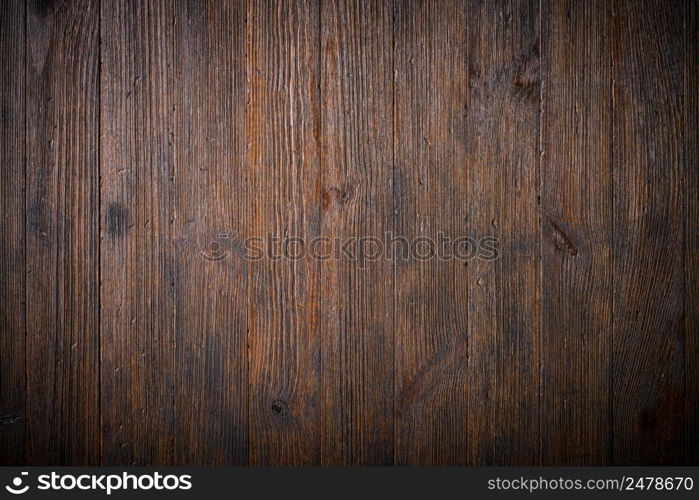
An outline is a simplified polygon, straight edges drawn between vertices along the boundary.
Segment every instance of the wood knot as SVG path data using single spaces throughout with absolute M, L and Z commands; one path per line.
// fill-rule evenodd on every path
M 289 407 L 288 403 L 280 399 L 272 401 L 271 409 L 274 414 L 281 417 L 289 415 Z
M 551 235 L 555 248 L 573 257 L 577 256 L 579 252 L 578 245 L 576 245 L 572 237 L 564 230 L 562 226 L 553 219 L 547 216 L 550 226 L 552 230 Z
M 516 75 L 514 81 L 514 85 L 518 87 L 538 86 L 540 82 L 538 73 L 539 69 L 539 64 L 538 57 L 525 62 Z
M 340 198 L 341 203 L 346 203 L 352 200 L 354 196 L 354 190 L 350 186 L 344 190 L 341 195 Z
M 538 51 L 538 47 L 533 46 L 524 56 L 516 72 L 513 83 L 514 85 L 514 95 L 535 101 L 539 99 L 540 82 L 539 68 L 540 64 Z
M 323 209 L 327 209 L 332 203 L 336 203 L 339 205 L 347 205 L 355 196 L 356 191 L 354 187 L 351 183 L 346 183 L 339 188 L 335 187 L 331 187 L 324 191 L 322 195 L 322 203 Z

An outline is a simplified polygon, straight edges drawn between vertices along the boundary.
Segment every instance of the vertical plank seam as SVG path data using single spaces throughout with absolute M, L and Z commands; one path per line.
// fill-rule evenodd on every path
M 683 312 L 682 317 L 683 321 L 682 350 L 683 380 L 683 421 L 682 432 L 684 437 L 683 442 L 684 451 L 683 456 L 685 464 L 689 464 L 689 451 L 691 446 L 687 440 L 687 425 L 689 398 L 687 390 L 687 348 L 688 324 L 687 291 L 687 246 L 688 224 L 688 185 L 686 171 L 686 153 L 690 130 L 686 123 L 688 112 L 687 108 L 688 100 L 687 88 L 688 42 L 689 38 L 687 32 L 688 28 L 687 19 L 690 14 L 687 0 L 683 4 L 683 64 L 682 107 L 684 127 L 681 151 L 681 177 L 683 184 L 681 191 L 683 198 L 683 212 L 682 217 L 683 221 L 682 264 L 682 290 Z
M 323 73 L 321 44 L 322 40 L 322 0 L 319 0 L 317 8 L 317 45 L 318 51 L 317 60 L 318 82 L 316 89 L 318 100 L 318 128 L 320 135 L 316 145 L 318 149 L 318 173 L 316 193 L 318 216 L 317 234 L 322 234 L 322 193 L 317 192 L 323 189 L 323 157 L 322 146 L 323 142 L 322 135 L 322 112 L 323 108 L 322 93 L 322 77 Z M 313 266 L 317 269 L 318 277 L 315 284 L 318 297 L 317 307 L 320 312 L 316 335 L 316 342 L 320 343 L 318 364 L 319 368 L 316 390 L 316 400 L 321 399 L 316 427 L 319 434 L 316 440 L 317 452 L 319 465 L 323 465 L 323 425 L 324 407 L 322 403 L 323 395 L 323 362 L 322 341 L 323 335 L 322 282 L 323 267 L 320 262 L 313 262 Z
M 466 415 L 465 430 L 465 436 L 466 444 L 464 452 L 464 463 L 458 465 L 468 466 L 470 458 L 470 435 L 469 430 L 471 421 L 470 408 L 471 351 L 471 340 L 469 335 L 471 318 L 468 304 L 470 304 L 470 290 L 471 268 L 466 266 L 465 274 L 466 280 L 465 292 L 466 298 L 466 368 L 467 377 L 465 383 L 466 395 L 466 400 L 465 411 Z M 466 103 L 466 109 L 470 110 L 470 66 L 469 62 L 470 46 L 470 22 L 469 3 L 465 2 L 464 6 L 465 12 L 465 46 L 463 55 L 466 59 L 465 69 L 466 85 L 466 93 L 465 97 Z M 469 193 L 468 188 L 470 180 L 468 162 L 465 166 L 465 189 L 466 197 L 465 206 L 469 207 L 469 201 L 468 197 Z M 468 157 L 468 119 L 465 115 L 463 119 L 464 128 L 465 156 Z M 471 217 L 467 209 L 466 217 Z M 468 226 L 465 231 L 468 235 Z
M 243 204 L 241 217 L 247 218 L 247 212 L 249 208 L 249 181 L 251 173 L 248 163 L 250 159 L 248 144 L 249 136 L 247 125 L 249 109 L 248 98 L 248 83 L 247 74 L 249 47 L 247 38 L 248 14 L 248 2 L 242 2 L 239 6 L 239 12 L 242 17 L 243 25 L 243 36 L 242 45 L 244 53 L 243 62 L 243 91 L 244 99 L 242 131 L 244 135 L 243 144 L 238 146 L 238 151 L 242 150 L 244 156 L 242 160 L 244 185 L 248 193 Z M 250 333 L 249 316 L 249 292 L 251 288 L 250 271 L 250 261 L 245 263 L 245 289 L 246 307 L 244 311 L 245 329 L 243 344 L 245 351 L 243 358 L 245 365 L 243 372 L 245 377 L 244 383 L 245 391 L 245 406 L 244 410 L 245 422 L 245 429 L 244 433 L 246 441 L 244 451 L 241 455 L 246 466 L 250 466 L 250 452 L 251 444 L 249 432 L 250 428 L 249 408 L 250 392 L 250 386 L 249 337 Z M 173 51 L 173 58 L 177 55 Z
M 543 274 L 543 237 L 542 197 L 544 182 L 544 171 L 542 167 L 545 152 L 543 137 L 544 133 L 545 93 L 545 82 L 542 68 L 545 63 L 545 58 L 543 30 L 543 2 L 539 0 L 538 6 L 539 10 L 539 73 L 539 129 L 538 133 L 539 151 L 538 160 L 536 164 L 538 181 L 537 186 L 538 190 L 537 203 L 539 230 L 539 257 L 538 261 L 539 273 L 539 287 L 538 314 L 539 318 L 538 333 L 539 380 L 538 395 L 538 440 L 539 444 L 537 465 L 541 466 L 543 459 L 543 434 L 542 430 L 543 420 L 542 416 L 543 408 L 544 380 L 543 323 L 543 285 L 544 281 Z
M 470 178 L 469 173 L 470 168 L 469 155 L 469 124 L 468 113 L 470 110 L 471 101 L 470 58 L 470 2 L 466 1 L 465 6 L 466 19 L 465 26 L 465 38 L 466 44 L 464 56 L 466 60 L 466 115 L 464 118 L 464 133 L 466 164 L 466 196 L 467 218 L 466 233 L 469 234 L 472 221 L 470 211 L 468 208 L 470 206 L 469 193 Z M 471 269 L 467 265 L 466 270 L 466 308 L 467 312 L 466 331 L 467 342 L 466 347 L 467 356 L 466 409 L 466 414 L 467 418 L 465 435 L 466 435 L 466 447 L 465 454 L 466 466 L 472 465 L 471 460 L 471 442 L 470 438 L 471 416 L 471 386 L 472 364 L 471 321 L 471 317 L 469 309 L 470 299 L 470 289 Z
M 171 273 L 172 321 L 172 367 L 175 375 L 172 380 L 171 396 L 172 400 L 172 421 L 173 429 L 177 428 L 178 422 L 176 388 L 178 371 L 177 366 L 177 292 L 179 288 L 175 282 L 177 276 L 175 248 L 174 242 L 176 217 L 176 206 L 175 202 L 176 190 L 176 137 L 174 137 L 174 126 L 176 122 L 175 112 L 177 100 L 171 104 L 173 135 L 173 141 L 171 153 L 172 164 L 170 185 L 172 191 L 170 197 L 171 208 L 170 229 Z M 172 32 L 172 68 L 174 69 L 177 45 L 177 37 L 176 8 L 173 1 L 171 22 Z M 177 463 L 177 432 L 173 432 L 171 454 L 173 465 Z M 171 84 L 175 97 L 177 89 L 176 71 Z
M 251 14 L 252 0 L 246 0 L 245 5 L 245 130 L 246 134 L 245 141 L 245 150 L 246 156 L 245 160 L 247 175 L 247 179 L 253 178 L 253 189 L 257 187 L 255 170 L 250 153 L 250 142 L 253 136 L 250 126 L 251 117 L 247 114 L 252 108 L 252 99 L 254 95 L 252 90 L 251 69 L 251 57 L 253 52 L 252 41 L 252 19 Z M 251 415 L 252 384 L 250 354 L 250 332 L 252 304 L 252 279 L 253 265 L 247 264 L 247 303 L 245 337 L 245 359 L 247 363 L 246 372 L 247 382 L 247 392 L 245 413 L 247 417 L 246 433 L 248 442 L 247 451 L 248 466 L 252 463 L 252 453 L 253 449 Z M 256 215 L 256 206 L 252 213 Z
M 323 334 L 324 330 L 323 325 L 323 295 L 322 297 L 323 285 L 322 274 L 323 266 L 318 264 L 318 285 L 317 285 L 319 316 L 319 336 L 320 348 L 319 371 L 319 385 L 318 389 L 321 402 L 319 405 L 319 410 L 318 431 L 320 435 L 318 441 L 319 451 L 318 453 L 320 465 L 324 464 L 323 456 L 325 403 L 323 378 L 324 370 L 323 362 L 325 353 L 323 347 Z M 323 73 L 322 40 L 323 31 L 322 14 L 322 0 L 318 1 L 318 41 L 317 45 L 318 53 L 318 84 L 317 88 L 318 96 L 318 104 L 320 139 L 317 144 L 318 152 L 319 183 L 321 192 L 321 201 L 324 187 L 323 155 L 322 151 L 323 137 L 323 125 L 322 118 L 323 102 L 322 95 Z M 323 235 L 323 210 L 318 206 L 319 217 L 318 226 L 319 235 Z
M 24 27 L 23 39 L 24 49 L 24 64 L 23 68 L 24 74 L 24 104 L 23 108 L 24 122 L 23 126 L 24 130 L 24 136 L 22 157 L 23 165 L 23 194 L 24 214 L 25 220 L 22 221 L 23 243 L 23 258 L 24 262 L 23 269 L 24 301 L 23 311 L 24 317 L 24 417 L 24 462 L 28 465 L 29 451 L 29 427 L 28 420 L 29 416 L 28 407 L 28 369 L 29 365 L 28 358 L 28 336 L 27 313 L 28 294 L 27 275 L 27 255 L 28 251 L 27 238 L 27 213 L 28 208 L 27 199 L 27 156 L 28 132 L 27 107 L 28 101 L 27 97 L 28 53 L 28 4 L 24 1 L 24 17 L 23 21 Z
M 612 209 L 611 232 L 611 272 L 612 284 L 611 337 L 608 346 L 609 351 L 608 380 L 608 449 L 607 466 L 614 465 L 614 408 L 615 396 L 614 392 L 615 338 L 616 284 L 615 276 L 616 236 L 616 191 L 615 163 L 616 153 L 615 149 L 616 105 L 615 97 L 616 85 L 616 56 L 617 52 L 616 1 L 611 1 L 611 45 L 610 49 L 611 75 L 611 110 L 609 139 L 610 143 L 609 147 L 611 176 L 611 205 Z
M 52 306 L 53 318 L 53 342 L 47 350 L 53 350 L 53 370 L 52 397 L 50 405 L 57 415 L 57 423 L 50 426 L 49 434 L 51 438 L 55 437 L 57 427 L 61 433 L 64 418 L 63 411 L 64 394 L 59 394 L 61 399 L 57 398 L 59 386 L 59 356 L 58 348 L 65 326 L 64 322 L 59 321 L 59 305 L 66 295 L 59 292 L 60 285 L 59 281 L 60 275 L 58 270 L 59 266 L 59 241 L 60 227 L 58 223 L 58 213 L 66 208 L 60 205 L 62 201 L 59 197 L 59 185 L 62 181 L 61 174 L 63 170 L 59 162 L 55 164 L 55 175 L 50 180 L 49 189 L 53 190 L 52 200 L 55 204 L 48 210 L 53 210 L 48 214 L 54 229 L 51 234 L 53 265 L 52 273 L 54 280 L 53 287 L 54 298 Z M 62 461 L 63 457 L 61 453 L 62 446 L 59 442 L 49 450 L 43 450 L 47 453 L 43 458 L 50 457 L 62 465 L 67 465 Z M 40 83 L 42 89 L 48 92 L 53 100 L 53 89 L 52 80 L 45 84 Z M 48 162 L 54 160 L 53 155 L 55 150 L 50 147 L 48 154 Z M 47 111 L 49 115 L 55 122 L 57 110 Z M 53 26 L 43 28 L 52 32 Z M 60 145 L 60 135 L 57 144 Z M 61 21 L 60 16 L 55 16 Z M 58 402 L 58 408 L 55 407 Z M 50 46 L 47 50 L 51 50 Z
M 56 149 L 49 148 L 49 162 L 55 161 L 55 178 L 51 179 L 54 192 L 53 200 L 55 204 L 52 208 L 54 212 L 50 213 L 55 230 L 52 235 L 54 262 L 53 272 L 54 276 L 54 299 L 53 303 L 54 339 L 52 346 L 54 371 L 53 382 L 53 398 L 49 405 L 55 408 L 56 401 L 59 405 L 57 423 L 51 427 L 52 438 L 56 438 L 55 434 L 56 430 L 60 433 L 64 432 L 65 415 L 64 410 L 67 396 L 62 390 L 58 402 L 56 397 L 59 393 L 59 389 L 64 389 L 67 382 L 59 371 L 61 360 L 59 348 L 64 339 L 66 329 L 65 320 L 65 315 L 61 315 L 60 306 L 65 310 L 65 297 L 69 294 L 59 292 L 65 292 L 65 285 L 61 280 L 60 266 L 61 244 L 65 245 L 66 240 L 65 223 L 59 226 L 59 213 L 65 213 L 65 187 L 63 192 L 64 196 L 60 197 L 60 186 L 67 182 L 65 174 L 67 168 L 55 159 L 60 153 L 61 140 L 65 138 L 62 134 L 58 136 Z M 57 439 L 57 443 L 48 454 L 56 453 L 52 458 L 62 465 L 70 465 L 65 463 L 65 444 Z M 53 100 L 54 98 L 53 78 L 46 83 L 46 89 Z M 60 116 L 60 111 L 53 109 L 50 116 L 55 122 Z M 61 53 L 60 43 L 64 41 L 59 35 L 57 51 L 60 57 Z M 66 21 L 57 14 L 56 16 L 59 21 Z M 65 134 L 66 131 L 59 128 L 57 132 Z M 50 25 L 47 29 L 52 33 L 54 28 Z M 65 88 L 60 88 L 61 93 L 65 92 Z M 58 67 L 60 68 L 60 62 L 64 62 L 59 59 Z M 61 94 L 61 98 L 65 99 L 67 97 Z M 51 72 L 55 69 L 51 67 Z M 63 238 L 61 242 L 61 233 Z
M 101 300 L 102 283 L 101 256 L 101 237 L 102 231 L 101 208 L 102 162 L 102 73 L 102 0 L 98 4 L 98 100 L 98 109 L 97 118 L 98 122 L 97 131 L 97 150 L 98 180 L 96 192 L 96 204 L 97 232 L 95 236 L 97 243 L 96 261 L 97 269 L 97 279 L 98 283 L 96 296 L 97 318 L 97 357 L 98 399 L 97 403 L 98 411 L 98 432 L 99 450 L 98 461 L 100 465 L 104 465 L 104 448 L 102 410 L 102 357 Z
M 149 273 L 149 267 L 154 257 L 150 227 L 145 231 L 145 223 L 154 208 L 152 188 L 153 165 L 149 154 L 151 149 L 150 137 L 146 138 L 139 132 L 149 125 L 153 98 L 148 85 L 140 80 L 136 84 L 136 78 L 148 78 L 151 45 L 148 14 L 149 9 L 148 0 L 130 3 L 125 2 L 129 9 L 132 35 L 138 42 L 133 44 L 139 48 L 131 54 L 131 72 L 128 76 L 132 94 L 128 101 L 132 111 L 133 118 L 129 124 L 133 138 L 129 143 L 133 156 L 133 164 L 136 180 L 130 194 L 134 210 L 132 224 L 137 230 L 132 234 L 136 244 L 133 249 L 133 258 L 136 270 L 138 292 L 147 300 L 153 300 L 153 285 Z M 131 408 L 129 417 L 133 419 L 129 427 L 128 438 L 134 441 L 134 446 L 128 446 L 128 466 L 147 465 L 153 455 L 153 447 L 148 443 L 135 443 L 137 437 L 147 435 L 149 426 L 153 418 L 151 401 L 146 384 L 149 379 L 147 365 L 155 360 L 147 357 L 148 346 L 152 345 L 153 329 L 150 323 L 153 317 L 152 308 L 139 303 L 132 310 L 139 335 L 134 339 L 130 339 L 133 343 L 129 356 L 134 362 L 133 374 L 137 375 L 136 406 Z M 136 408 L 139 413 L 136 418 Z M 142 353 L 147 355 L 141 358 Z
M 392 188 L 392 229 L 395 230 L 397 226 L 396 221 L 397 218 L 396 209 L 395 176 L 396 162 L 395 147 L 396 141 L 396 108 L 395 104 L 396 82 L 395 60 L 396 38 L 395 32 L 396 24 L 396 2 L 399 0 L 393 0 L 391 5 L 392 15 L 392 72 L 391 76 L 392 86 L 392 172 L 391 180 Z M 396 356 L 397 356 L 396 343 L 396 259 L 393 259 L 392 266 L 392 296 L 393 336 L 392 341 L 393 349 L 393 374 L 392 378 L 393 386 L 392 391 L 393 433 L 393 455 L 392 460 L 394 467 L 397 463 L 397 445 L 398 441 L 397 434 L 396 407 L 396 379 L 397 373 Z

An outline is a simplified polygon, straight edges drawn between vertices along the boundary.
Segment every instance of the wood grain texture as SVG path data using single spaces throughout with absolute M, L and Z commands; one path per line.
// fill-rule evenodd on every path
M 396 1 L 395 6 L 395 109 L 394 222 L 396 235 L 417 243 L 421 237 L 439 241 L 439 232 L 452 239 L 466 235 L 467 187 L 466 183 L 465 114 L 467 87 L 466 72 L 466 11 L 462 2 Z M 467 367 L 468 346 L 467 307 L 468 271 L 464 261 L 419 258 L 430 255 L 430 245 L 415 243 L 415 255 L 395 261 L 395 332 L 396 463 L 408 465 L 466 464 L 467 459 Z
M 247 230 L 248 203 L 246 159 L 246 124 L 245 3 L 221 1 L 177 1 L 175 17 L 175 70 L 177 85 L 173 131 L 175 148 L 174 194 L 175 220 L 173 235 L 176 247 L 175 287 L 176 291 L 176 463 L 244 465 L 248 460 L 247 324 L 247 267 L 241 251 Z
M 475 260 L 469 267 L 468 313 L 469 350 L 469 462 L 491 465 L 538 465 L 540 461 L 540 431 L 541 349 L 540 328 L 541 300 L 539 175 L 540 79 L 539 3 L 533 0 L 488 2 L 472 1 L 468 2 L 468 62 L 469 98 L 467 112 L 467 140 L 469 232 L 477 236 L 493 235 L 500 240 L 501 257 L 495 261 Z
M 684 420 L 685 426 L 685 443 L 686 455 L 683 462 L 693 465 L 699 465 L 699 388 L 696 382 L 699 378 L 699 160 L 696 155 L 699 150 L 699 92 L 697 92 L 697 81 L 699 77 L 699 3 L 687 0 L 684 6 L 684 90 L 685 130 L 682 161 L 685 180 L 685 275 L 685 375 L 684 379 L 686 399 Z
M 250 0 L 247 13 L 248 67 L 247 127 L 250 209 L 250 237 L 301 238 L 307 242 L 320 234 L 321 187 L 320 182 L 320 59 L 319 2 L 282 0 L 273 2 Z M 300 465 L 317 464 L 320 460 L 320 297 L 320 263 L 307 256 L 300 259 L 264 260 L 250 262 L 248 327 L 249 357 L 249 407 L 250 463 L 254 465 Z
M 653 2 L 614 2 L 614 29 L 615 39 L 614 62 L 614 262 L 613 423 L 613 460 L 615 464 L 672 464 L 682 460 L 684 429 L 684 222 L 684 175 L 682 167 L 682 137 L 685 124 L 683 106 L 683 80 L 684 28 L 683 9 L 678 6 Z
M 0 79 L 0 165 L 0 232 L 2 236 L 0 240 L 0 356 L 2 360 L 2 370 L 0 377 L 0 465 L 20 465 L 26 462 L 25 365 L 26 336 L 25 321 L 25 147 L 25 24 L 26 10 L 23 2 L 16 0 L 0 3 L 0 65 L 3 69 Z
M 98 288 L 99 140 L 99 3 L 94 1 L 58 2 L 28 1 L 27 20 L 26 83 L 27 120 L 26 223 L 27 412 L 27 464 L 93 464 L 99 462 L 99 381 Z
M 611 418 L 612 264 L 612 207 L 613 203 L 611 149 L 612 104 L 611 95 L 611 6 L 607 1 L 565 2 L 551 0 L 542 3 L 542 161 L 541 165 L 542 257 L 542 381 L 542 462 L 546 465 L 606 465 L 610 459 Z
M 392 230 L 393 207 L 393 146 L 392 2 L 375 1 L 335 0 L 322 3 L 321 21 L 322 211 L 321 235 L 330 240 L 369 237 L 383 239 L 385 232 Z M 324 260 L 321 265 L 322 375 L 322 465 L 384 465 L 393 463 L 393 266 L 391 261 L 373 257 L 379 249 L 377 240 L 364 240 L 349 247 L 354 255 Z M 332 242 L 320 242 L 318 252 L 324 255 L 333 249 Z
M 4 0 L 0 10 L 0 465 L 552 465 L 699 464 L 699 178 L 698 7 L 696 0 L 143 0 Z M 469 258 L 454 255 L 456 237 L 468 254 L 467 238 L 495 237 L 496 259 L 480 244 Z M 329 260 L 290 254 L 312 248 L 331 253 Z M 382 257 L 361 256 L 360 237 L 369 252 L 383 239 Z
M 101 356 L 102 455 L 105 462 L 124 465 L 149 465 L 172 462 L 174 453 L 173 388 L 175 383 L 174 358 L 174 329 L 173 256 L 171 240 L 173 155 L 172 138 L 173 114 L 173 8 L 167 1 L 151 0 L 146 2 L 110 1 L 101 4 L 101 183 L 100 286 L 101 308 L 100 320 Z

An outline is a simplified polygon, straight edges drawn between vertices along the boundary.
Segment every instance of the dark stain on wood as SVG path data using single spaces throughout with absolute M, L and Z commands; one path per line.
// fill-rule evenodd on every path
M 271 405 L 271 409 L 274 414 L 281 417 L 289 415 L 290 409 L 288 403 L 282 400 L 274 400 Z
M 120 237 L 126 234 L 129 224 L 129 214 L 128 209 L 121 204 L 116 202 L 108 204 L 107 211 L 107 231 L 110 236 L 114 238 Z
M 0 354 L 0 465 L 699 465 L 699 182 L 698 3 L 693 0 L 516 0 L 245 0 L 240 2 L 159 0 L 0 1 Z M 499 258 L 466 262 L 396 256 L 392 259 L 245 260 L 246 237 L 353 238 L 391 234 L 403 243 L 440 234 L 498 238 Z
M 526 51 L 519 66 L 516 70 L 514 79 L 515 93 L 516 96 L 523 96 L 538 103 L 540 96 L 540 75 L 539 50 L 537 45 L 534 45 Z

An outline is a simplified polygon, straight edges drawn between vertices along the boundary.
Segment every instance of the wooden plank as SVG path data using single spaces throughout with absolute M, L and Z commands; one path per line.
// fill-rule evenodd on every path
M 320 102 L 319 5 L 317 1 L 274 1 L 251 0 L 248 4 L 248 108 L 247 121 L 250 194 L 250 236 L 254 237 L 301 238 L 307 242 L 320 234 L 320 171 L 319 160 Z M 248 321 L 250 407 L 249 411 L 250 463 L 256 465 L 318 464 L 320 460 L 320 413 L 319 409 L 320 357 L 319 263 L 307 257 L 297 260 L 289 259 L 273 260 L 266 258 L 249 263 L 250 299 Z
M 371 237 L 383 239 L 392 226 L 393 210 L 392 174 L 393 148 L 392 3 L 382 1 L 333 0 L 323 2 L 321 16 L 322 182 L 323 210 L 321 215 L 323 236 L 333 241 L 354 241 L 350 247 L 350 255 L 327 259 L 321 263 L 322 373 L 322 465 L 384 465 L 393 463 L 393 263 L 383 255 L 375 256 L 380 250 L 377 240 L 361 239 Z M 322 243 L 317 247 L 320 258 L 332 251 L 333 243 Z
M 0 163 L 0 464 L 239 465 L 455 465 L 459 464 L 550 465 L 699 464 L 699 265 L 698 71 L 697 2 L 530 0 L 252 0 L 224 2 L 213 0 L 79 0 L 68 2 L 6 0 L 0 3 Z M 309 250 L 312 238 L 386 237 L 405 237 L 376 261 L 334 253 L 330 260 L 250 258 L 249 236 L 301 237 Z M 499 258 L 464 261 L 399 255 L 403 241 L 440 243 L 440 238 L 497 236 Z
M 546 0 L 542 5 L 542 72 L 543 95 L 541 199 L 543 237 L 542 244 L 542 426 L 542 460 L 545 465 L 606 465 L 610 457 L 611 419 L 612 257 L 611 79 L 611 5 L 603 0 L 583 2 Z
M 175 405 L 177 429 L 175 462 L 179 464 L 224 465 L 246 464 L 248 458 L 247 401 L 247 265 L 241 253 L 247 227 L 245 104 L 246 67 L 245 62 L 245 3 L 224 1 L 177 1 L 175 17 L 175 37 L 177 88 L 174 131 L 175 157 L 175 215 L 174 234 L 176 249 L 176 358 L 177 376 Z
M 98 236 L 98 221 L 99 25 L 99 4 L 93 0 L 57 4 L 41 1 L 29 1 L 27 8 L 27 67 L 26 72 L 27 98 L 27 209 L 26 232 L 27 254 L 27 350 L 27 464 L 93 464 L 99 462 L 99 439 Z
M 173 254 L 170 241 L 172 212 L 171 181 L 173 166 L 172 139 L 172 7 L 165 1 L 132 2 L 120 1 L 102 1 L 101 88 L 101 318 L 101 382 L 103 457 L 106 464 L 151 465 L 173 463 L 173 391 L 174 379 L 173 286 Z
M 686 456 L 683 462 L 689 465 L 699 465 L 699 387 L 699 301 L 699 161 L 696 154 L 699 149 L 699 94 L 697 90 L 697 82 L 699 78 L 699 4 L 691 0 L 685 0 L 684 27 L 685 59 L 684 64 L 685 132 L 683 156 L 683 169 L 686 177 L 685 192 L 686 211 L 685 216 L 685 314 L 685 376 L 684 380 L 686 393 L 685 428 Z
M 473 0 L 468 3 L 469 99 L 467 114 L 467 141 L 469 226 L 471 233 L 480 237 L 491 235 L 499 238 L 501 254 L 498 260 L 476 260 L 469 267 L 469 459 L 472 464 L 535 465 L 540 461 L 540 270 L 540 208 L 537 202 L 539 194 L 539 122 L 541 85 L 539 71 L 539 2 L 531 0 L 484 2 Z
M 0 3 L 0 65 L 3 69 L 0 79 L 0 108 L 2 112 L 0 127 L 0 230 L 2 236 L 0 240 L 0 356 L 2 360 L 2 371 L 0 378 L 0 465 L 23 465 L 26 460 L 25 367 L 25 207 L 25 3 L 17 0 Z
M 683 10 L 668 3 L 649 1 L 630 2 L 618 1 L 614 3 L 615 58 L 614 63 L 614 312 L 613 374 L 614 380 L 614 423 L 613 460 L 616 465 L 639 464 L 674 464 L 682 462 L 684 430 L 684 293 L 684 230 L 684 195 L 682 162 L 683 112 Z
M 432 465 L 465 464 L 467 460 L 468 358 L 468 284 L 466 261 L 442 260 L 430 253 L 437 250 L 427 240 L 438 242 L 442 232 L 446 238 L 467 236 L 467 211 L 466 124 L 464 113 L 467 103 L 466 5 L 462 2 L 412 1 L 396 1 L 395 6 L 395 157 L 393 185 L 396 235 L 412 243 L 414 250 L 408 259 L 395 261 L 395 331 L 396 463 L 403 465 Z

